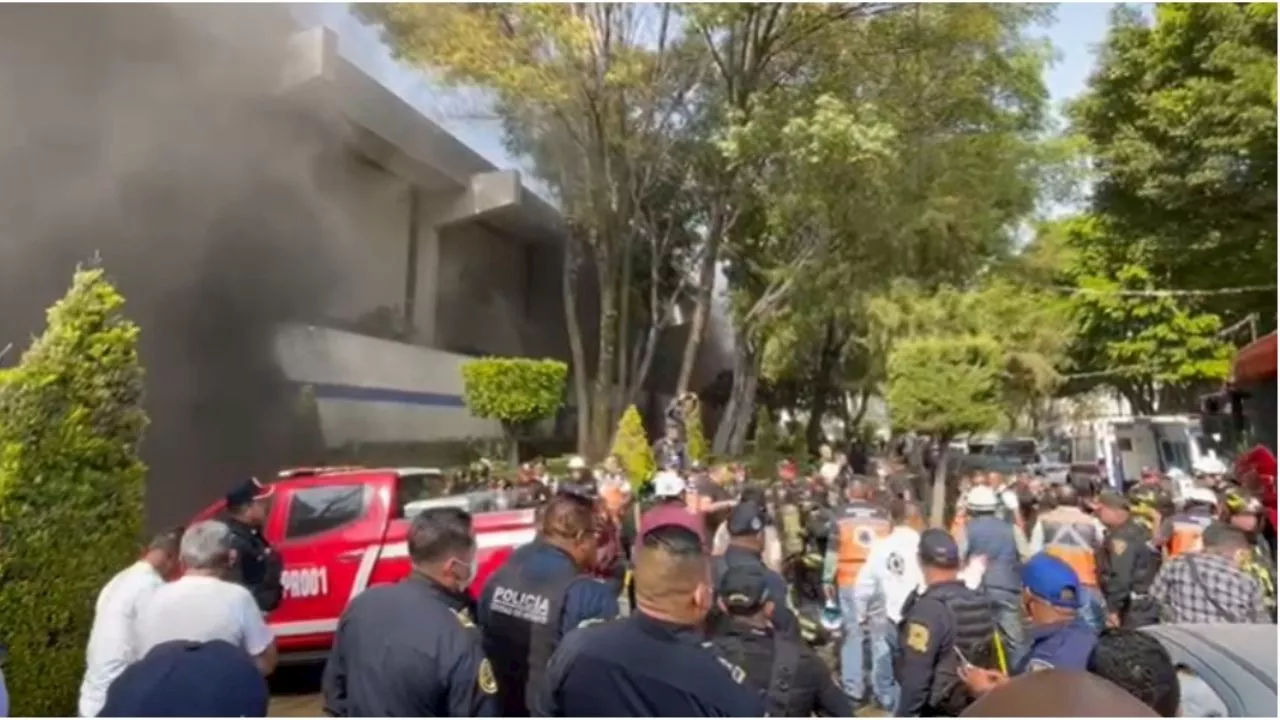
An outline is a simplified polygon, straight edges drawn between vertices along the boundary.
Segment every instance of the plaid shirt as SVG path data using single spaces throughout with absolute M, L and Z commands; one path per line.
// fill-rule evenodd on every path
M 1164 622 L 1179 623 L 1271 623 L 1265 607 L 1263 592 L 1258 582 L 1229 559 L 1209 552 L 1182 553 L 1166 563 L 1159 572 L 1151 588 L 1151 594 L 1161 608 L 1161 618 Z

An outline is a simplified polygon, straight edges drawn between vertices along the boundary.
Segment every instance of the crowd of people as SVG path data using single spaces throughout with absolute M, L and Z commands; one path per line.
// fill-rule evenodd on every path
M 333 716 L 846 716 L 870 709 L 899 716 L 958 715 L 1016 697 L 1022 678 L 1047 671 L 1077 685 L 1103 679 L 1137 705 L 1113 713 L 1175 716 L 1181 707 L 1179 679 L 1167 651 L 1141 627 L 1155 623 L 1275 623 L 1273 538 L 1249 485 L 1204 472 L 1176 504 L 1165 479 L 1151 472 L 1124 495 L 1080 476 L 1055 485 L 1029 475 L 973 472 L 961 478 L 949 528 L 926 527 L 917 478 L 903 459 L 853 462 L 824 445 L 807 474 L 791 461 L 780 462 L 773 477 L 751 479 L 743 466 L 702 467 L 686 459 L 677 431 L 659 441 L 667 465 L 637 491 L 614 457 L 594 469 L 577 460 L 559 481 L 527 476 L 517 486 L 539 485 L 537 540 L 479 564 L 471 514 L 455 507 L 430 508 L 413 517 L 407 543 L 413 571 L 401 582 L 368 588 L 350 601 L 338 624 L 322 681 L 323 710 Z M 78 710 L 82 716 L 265 715 L 277 652 L 264 615 L 279 603 L 279 563 L 259 531 L 267 488 L 253 481 L 229 494 L 226 516 L 157 535 L 138 562 L 115 576 L 99 595 Z M 1030 704 L 1017 715 L 1061 714 L 1045 704 Z

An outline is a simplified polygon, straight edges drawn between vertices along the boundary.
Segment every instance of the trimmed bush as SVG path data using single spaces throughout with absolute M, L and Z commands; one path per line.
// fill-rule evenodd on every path
M 620 418 L 611 453 L 618 456 L 632 486 L 637 489 L 651 478 L 657 469 L 651 446 L 644 429 L 641 416 L 635 405 L 630 405 Z
M 564 403 L 567 364 L 553 359 L 507 358 L 489 357 L 468 361 L 461 366 L 464 385 L 463 399 L 471 414 L 480 418 L 496 420 L 501 424 L 506 437 L 508 459 L 513 464 L 518 464 L 518 442 L 521 437 L 529 434 L 536 423 L 554 415 Z
M 704 431 L 702 415 L 702 405 L 695 397 L 692 402 L 688 403 L 685 408 L 685 418 L 686 451 L 690 461 L 708 464 L 710 457 L 710 447 Z
M 77 271 L 69 293 L 48 311 L 48 330 L 25 352 L 18 367 L 0 373 L 0 629 L 11 655 L 5 673 L 14 716 L 74 716 L 96 596 L 107 580 L 137 557 L 143 517 L 144 467 L 137 454 L 147 420 L 141 406 L 143 378 L 137 351 L 138 327 L 121 316 L 122 298 L 98 269 Z
M 753 477 L 771 481 L 775 476 L 777 464 L 781 459 L 781 455 L 778 445 L 779 441 L 776 423 L 770 416 L 766 407 L 761 405 L 757 411 L 755 434 L 753 444 L 752 463 L 751 467 Z

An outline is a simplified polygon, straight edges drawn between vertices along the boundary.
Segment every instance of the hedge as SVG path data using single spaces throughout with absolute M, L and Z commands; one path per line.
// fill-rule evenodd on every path
M 518 461 L 518 441 L 521 436 L 527 434 L 534 423 L 553 416 L 563 404 L 568 367 L 564 362 L 548 359 L 486 357 L 465 362 L 462 367 L 464 389 L 463 400 L 474 417 L 497 420 L 502 425 L 508 444 L 508 459 L 513 463 Z
M 18 367 L 0 373 L 0 631 L 10 650 L 5 672 L 13 716 L 74 716 L 96 595 L 111 576 L 136 558 L 143 517 L 144 467 L 137 454 L 147 420 L 141 407 L 143 376 L 137 352 L 138 327 L 120 316 L 123 300 L 99 269 L 77 271 L 70 292 L 48 311 L 48 328 L 24 354 Z

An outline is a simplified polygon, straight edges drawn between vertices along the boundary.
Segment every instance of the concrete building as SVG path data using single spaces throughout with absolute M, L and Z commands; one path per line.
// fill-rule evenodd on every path
M 559 274 L 564 233 L 557 210 L 524 186 L 518 171 L 498 169 L 341 55 L 333 31 L 319 27 L 294 35 L 283 92 L 312 94 L 342 120 L 343 133 L 334 139 L 344 150 L 325 159 L 319 184 L 361 245 L 347 260 L 338 297 L 324 326 L 287 327 L 279 333 L 278 354 L 289 378 L 315 387 L 325 439 L 332 446 L 354 443 L 394 443 L 498 437 L 498 424 L 471 417 L 463 405 L 460 366 L 469 356 L 494 355 L 569 358 Z M 707 343 L 697 380 L 708 383 L 727 362 L 725 350 L 713 341 Z M 655 379 L 673 375 L 668 365 L 678 364 L 683 332 L 677 327 L 665 340 Z

